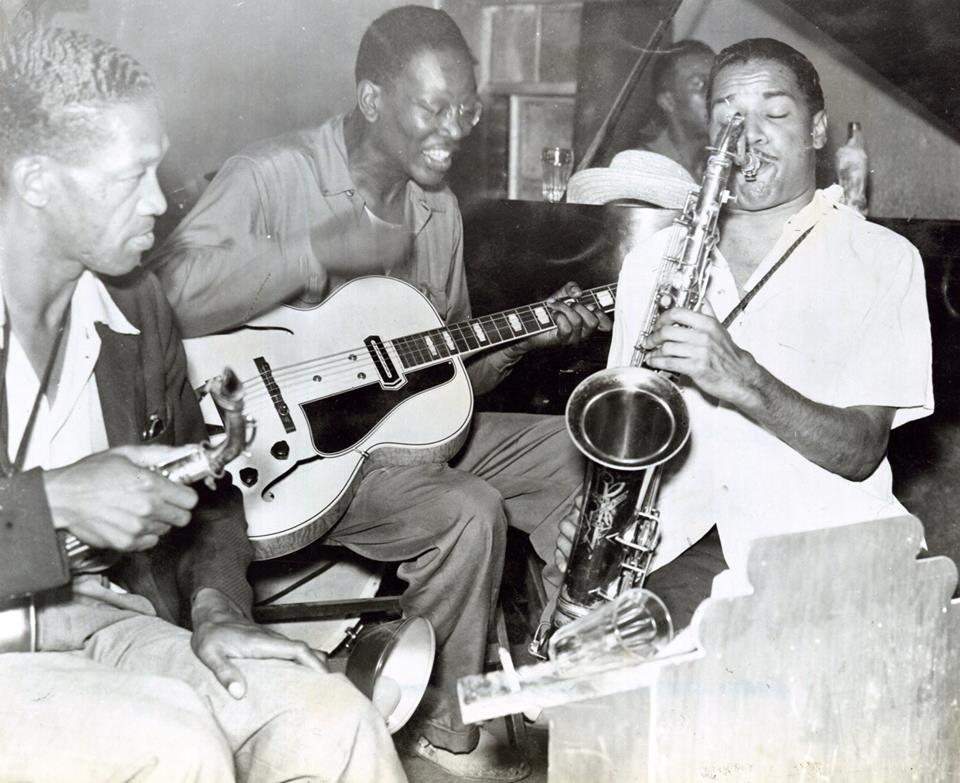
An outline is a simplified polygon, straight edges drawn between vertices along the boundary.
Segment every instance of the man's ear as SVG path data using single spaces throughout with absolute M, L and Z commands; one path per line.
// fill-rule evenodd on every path
M 823 148 L 827 141 L 828 120 L 825 110 L 820 110 L 814 116 L 812 120 L 812 144 L 814 148 L 818 150 Z
M 383 91 L 380 86 L 368 80 L 364 79 L 359 82 L 357 86 L 357 104 L 360 111 L 367 121 L 372 123 L 377 121 L 380 114 L 383 98 Z
M 675 110 L 676 102 L 675 95 L 671 92 L 665 91 L 656 94 L 656 102 L 662 111 L 668 114 L 672 114 Z
M 49 159 L 42 156 L 31 156 L 17 159 L 11 167 L 9 179 L 9 190 L 13 191 L 25 202 L 31 206 L 37 208 L 44 208 L 50 199 L 50 180 Z

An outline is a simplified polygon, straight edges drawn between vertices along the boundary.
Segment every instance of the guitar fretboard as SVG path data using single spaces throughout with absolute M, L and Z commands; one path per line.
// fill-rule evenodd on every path
M 463 355 L 527 338 L 557 328 L 553 310 L 543 301 L 480 317 L 447 326 L 397 338 L 391 341 L 405 369 L 410 370 L 449 357 Z M 577 299 L 578 303 L 609 313 L 614 309 L 616 290 L 615 283 L 583 291 Z

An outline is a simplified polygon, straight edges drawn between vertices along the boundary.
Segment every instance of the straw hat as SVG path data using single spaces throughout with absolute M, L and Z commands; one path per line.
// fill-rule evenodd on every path
M 698 185 L 683 166 L 660 154 L 642 150 L 626 150 L 617 154 L 607 168 L 590 168 L 577 172 L 570 177 L 567 188 L 567 203 L 603 204 L 620 199 L 637 199 L 668 209 L 680 209 L 684 206 L 688 193 Z

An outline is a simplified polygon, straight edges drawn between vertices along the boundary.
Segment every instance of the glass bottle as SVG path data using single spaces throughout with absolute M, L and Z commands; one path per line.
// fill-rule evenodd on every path
M 843 189 L 843 202 L 866 216 L 868 211 L 867 192 L 867 182 L 869 171 L 869 164 L 860 122 L 849 122 L 847 143 L 836 150 L 836 166 L 839 182 Z

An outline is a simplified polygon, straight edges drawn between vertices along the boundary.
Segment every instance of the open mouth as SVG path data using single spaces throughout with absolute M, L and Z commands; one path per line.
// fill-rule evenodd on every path
M 429 166 L 437 171 L 444 172 L 448 170 L 452 163 L 452 150 L 444 148 L 430 148 L 422 151 L 422 155 L 427 161 Z

